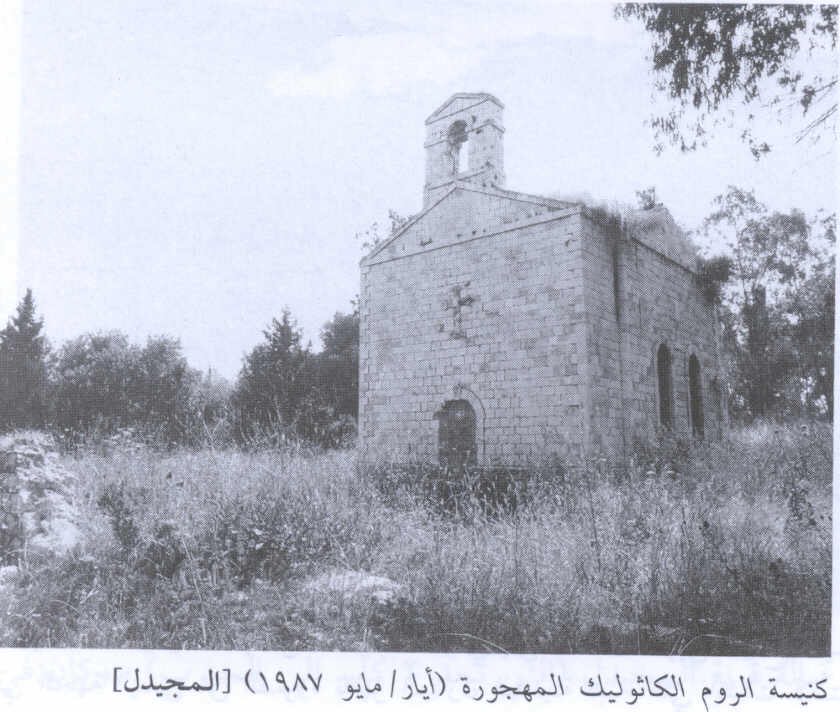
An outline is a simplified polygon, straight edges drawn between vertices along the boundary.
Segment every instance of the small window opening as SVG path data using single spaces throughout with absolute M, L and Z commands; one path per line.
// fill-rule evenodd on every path
M 671 355 L 669 349 L 665 344 L 661 344 L 657 352 L 657 373 L 659 405 L 659 417 L 661 426 L 667 429 L 671 429 L 673 425 L 672 400 L 672 388 Z

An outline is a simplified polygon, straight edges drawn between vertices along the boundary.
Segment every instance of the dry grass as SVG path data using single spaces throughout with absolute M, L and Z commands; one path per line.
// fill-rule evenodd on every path
M 375 477 L 356 472 L 353 453 L 185 451 L 166 454 L 142 448 L 125 448 L 106 456 L 89 454 L 64 462 L 79 475 L 79 498 L 89 542 L 71 557 L 33 560 L 21 554 L 20 573 L 0 593 L 0 643 L 7 645 L 188 648 L 484 651 L 588 653 L 783 655 L 827 655 L 829 650 L 831 570 L 831 432 L 828 426 L 774 428 L 762 426 L 733 433 L 727 442 L 686 449 L 672 442 L 640 446 L 629 463 L 568 462 L 564 478 L 533 471 L 527 499 L 513 511 L 491 511 L 466 497 L 455 514 L 440 507 L 423 487 L 405 481 L 385 497 Z M 364 572 L 395 581 L 394 595 L 383 598 L 310 585 L 326 571 Z

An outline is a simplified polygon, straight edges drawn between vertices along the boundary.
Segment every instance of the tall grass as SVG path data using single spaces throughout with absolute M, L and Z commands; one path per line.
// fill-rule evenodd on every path
M 457 508 L 443 507 L 428 486 L 403 476 L 390 479 L 356 469 L 353 451 L 318 453 L 291 450 L 158 452 L 144 448 L 122 448 L 108 455 L 86 454 L 64 462 L 79 475 L 79 503 L 87 533 L 86 544 L 69 557 L 20 558 L 19 573 L 0 590 L 1 640 L 4 645 L 193 648 L 246 648 L 680 654 L 827 655 L 829 648 L 831 569 L 831 429 L 825 426 L 775 428 L 760 426 L 735 432 L 725 442 L 688 447 L 674 442 L 640 443 L 626 462 L 578 461 L 565 463 L 564 476 L 534 468 L 524 497 L 515 508 L 488 507 L 475 496 L 461 494 Z M 323 573 L 350 571 L 393 580 L 393 594 L 383 598 L 322 585 Z

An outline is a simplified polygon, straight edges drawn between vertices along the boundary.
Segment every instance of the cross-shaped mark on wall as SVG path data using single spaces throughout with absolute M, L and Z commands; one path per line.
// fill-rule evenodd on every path
M 450 336 L 453 338 L 466 338 L 466 334 L 463 328 L 462 321 L 462 308 L 471 306 L 476 299 L 471 295 L 463 293 L 469 287 L 471 282 L 467 280 L 466 284 L 453 286 L 450 290 L 450 298 L 442 305 L 446 311 L 452 310 L 453 314 L 452 317 L 453 321 Z

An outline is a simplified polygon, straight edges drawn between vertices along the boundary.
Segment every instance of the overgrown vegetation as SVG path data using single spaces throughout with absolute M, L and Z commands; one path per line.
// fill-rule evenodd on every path
M 203 374 L 189 366 L 178 339 L 165 335 L 149 337 L 144 345 L 133 344 L 121 331 L 87 333 L 65 342 L 59 349 L 52 349 L 42 332 L 44 319 L 38 318 L 31 289 L 27 291 L 5 329 L 0 330 L 0 432 L 32 427 L 51 430 L 67 449 L 114 445 L 126 437 L 156 446 L 225 447 L 232 444 L 271 445 L 300 441 L 327 448 L 346 447 L 354 441 L 358 399 L 358 313 L 337 313 L 321 328 L 322 351 L 315 353 L 307 343 L 287 309 L 263 331 L 264 339 L 243 358 L 242 368 L 234 385 L 210 370 Z
M 158 452 L 141 446 L 121 446 L 108 455 L 87 452 L 64 460 L 76 472 L 87 542 L 70 557 L 28 558 L 26 552 L 14 551 L 20 570 L 0 586 L 1 645 L 186 648 L 396 650 L 769 655 L 827 655 L 829 650 L 831 571 L 831 431 L 825 424 L 783 428 L 756 424 L 717 444 L 694 445 L 673 441 L 639 443 L 627 463 L 569 462 L 528 472 L 528 494 L 516 507 L 488 507 L 466 489 L 454 492 L 458 506 L 442 506 L 439 493 L 421 478 L 394 471 L 392 479 L 356 470 L 352 450 L 316 453 L 298 449 Z M 331 585 L 334 580 L 391 583 L 390 596 Z
M 302 335 L 289 311 L 284 309 L 280 319 L 274 319 L 264 333 L 264 340 L 245 357 L 238 381 L 230 399 L 237 442 L 264 442 L 266 437 L 280 437 L 284 442 L 300 440 L 326 447 L 338 447 L 351 443 L 355 436 L 355 421 L 358 409 L 358 368 L 359 320 L 357 312 L 349 315 L 338 313 L 322 328 L 323 351 L 315 355 L 302 341 Z
M 753 418 L 831 417 L 833 413 L 834 309 L 836 218 L 833 213 L 809 220 L 801 211 L 782 212 L 769 210 L 752 192 L 731 186 L 714 200 L 714 209 L 704 222 L 703 233 L 725 248 L 725 257 L 707 261 L 699 277 L 712 278 L 720 297 L 719 311 L 723 324 L 724 369 L 729 381 L 729 410 L 738 420 L 747 421 Z

